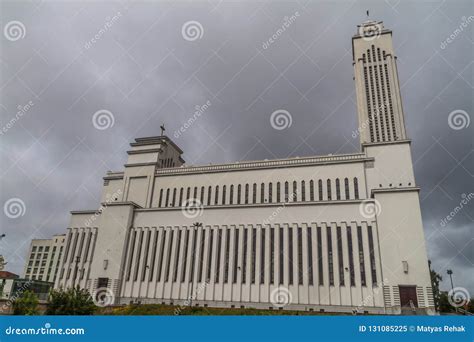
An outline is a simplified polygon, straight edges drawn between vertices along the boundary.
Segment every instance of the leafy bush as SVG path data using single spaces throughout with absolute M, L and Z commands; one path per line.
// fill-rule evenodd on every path
M 13 302 L 13 315 L 39 315 L 38 304 L 38 298 L 33 292 L 29 291 L 25 291 L 21 296 Z
M 77 287 L 75 288 L 70 288 L 65 290 L 61 289 L 57 290 L 51 290 L 50 293 L 49 304 L 46 311 L 46 315 L 91 315 L 96 311 L 96 307 L 91 296 L 87 290 Z

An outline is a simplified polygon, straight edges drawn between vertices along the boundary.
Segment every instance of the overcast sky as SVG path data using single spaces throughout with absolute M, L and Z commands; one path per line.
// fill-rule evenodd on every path
M 103 176 L 107 170 L 123 170 L 128 143 L 137 137 L 160 135 L 159 125 L 165 123 L 168 135 L 184 150 L 184 158 L 190 165 L 354 152 L 359 151 L 359 140 L 352 136 L 357 127 L 351 48 L 351 37 L 370 9 L 370 18 L 384 21 L 385 28 L 392 29 L 408 134 L 411 139 L 416 180 L 421 189 L 420 196 L 429 257 L 445 280 L 442 287 L 448 288 L 446 269 L 453 268 L 455 285 L 466 287 L 474 295 L 473 265 L 474 261 L 474 199 L 444 225 L 440 223 L 469 193 L 474 193 L 473 50 L 474 12 L 472 1 L 322 1 L 260 2 L 254 1 L 225 3 L 218 1 L 186 2 L 81 2 L 15 1 L 1 3 L 1 96 L 0 103 L 1 205 L 25 203 L 19 214 L 2 211 L 0 232 L 7 235 L 0 242 L 0 252 L 8 262 L 6 269 L 22 275 L 30 238 L 47 238 L 66 231 L 71 210 L 98 208 Z M 276 131 L 270 124 L 270 115 L 277 109 L 288 110 L 292 119 L 291 127 Z M 173 136 L 193 114 L 196 107 L 207 103 L 209 108 L 177 138 Z M 286 20 L 290 22 L 288 30 L 269 41 Z

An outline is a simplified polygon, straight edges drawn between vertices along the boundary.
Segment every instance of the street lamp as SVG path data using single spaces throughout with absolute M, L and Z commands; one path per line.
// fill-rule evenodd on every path
M 454 289 L 452 276 L 453 274 L 453 272 L 450 268 L 449 270 L 448 268 L 447 273 L 450 277 L 451 284 L 451 288 Z
M 193 264 L 191 266 L 193 270 L 192 274 L 191 283 L 190 306 L 192 307 L 193 294 L 194 286 L 195 266 L 194 268 L 195 258 L 195 250 L 193 250 L 193 254 L 192 259 Z M 196 241 L 197 228 L 202 228 L 203 224 L 199 222 L 195 222 L 194 224 L 193 222 L 194 234 L 194 240 Z

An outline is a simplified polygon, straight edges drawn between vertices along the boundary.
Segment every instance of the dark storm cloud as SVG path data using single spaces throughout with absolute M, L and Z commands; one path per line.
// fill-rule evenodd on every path
M 26 37 L 13 41 L 1 36 L 1 126 L 6 127 L 17 114 L 19 106 L 33 105 L 1 135 L 1 204 L 12 198 L 20 198 L 25 204 L 25 214 L 15 219 L 2 215 L 0 230 L 8 235 L 0 243 L 0 252 L 7 258 L 9 270 L 21 274 L 30 238 L 45 238 L 64 231 L 68 224 L 70 210 L 97 208 L 103 177 L 107 170 L 121 170 L 126 159 L 127 144 L 135 137 L 158 135 L 160 124 L 165 123 L 168 133 L 185 152 L 184 158 L 190 163 L 200 164 L 333 153 L 351 153 L 359 150 L 358 138 L 351 137 L 357 127 L 350 38 L 365 18 L 365 9 L 370 8 L 372 18 L 384 21 L 386 27 L 393 30 L 408 134 L 412 141 L 414 167 L 419 186 L 428 252 L 436 270 L 443 273 L 448 268 L 454 269 L 456 285 L 466 286 L 473 295 L 473 203 L 469 202 L 444 228 L 440 223 L 462 200 L 462 194 L 474 193 L 473 124 L 461 130 L 453 130 L 448 124 L 448 114 L 455 110 L 464 110 L 473 121 L 473 74 L 472 51 L 474 23 L 470 23 L 447 44 L 446 40 L 472 13 L 471 1 L 427 2 L 296 1 L 292 2 L 132 2 L 2 2 L 1 15 L 2 32 L 7 23 L 16 20 L 25 25 Z M 287 110 L 292 118 L 292 127 L 279 131 L 270 126 L 270 115 L 277 109 Z M 91 117 L 100 109 L 111 111 L 114 125 L 104 131 L 94 128 Z M 202 38 L 191 41 L 182 38 L 182 25 L 189 21 L 197 21 L 202 27 Z M 172 135 L 191 118 L 198 107 L 207 103 L 211 105 L 175 139 Z M 277 32 L 288 19 L 292 21 L 283 33 Z

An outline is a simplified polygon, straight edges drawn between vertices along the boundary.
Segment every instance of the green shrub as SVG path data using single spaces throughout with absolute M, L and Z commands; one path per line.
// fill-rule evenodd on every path
M 87 290 L 77 287 L 75 288 L 71 288 L 64 290 L 63 289 L 55 290 L 54 289 L 50 291 L 49 304 L 46 311 L 46 315 L 91 315 L 96 311 L 96 307 L 91 296 Z
M 25 291 L 21 296 L 13 302 L 13 315 L 39 315 L 38 304 L 38 298 L 33 292 L 29 291 Z

